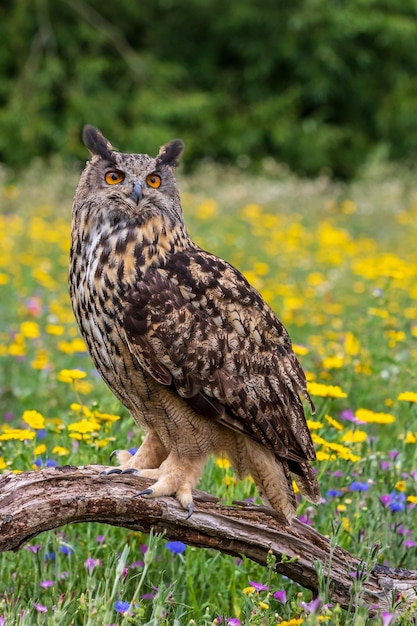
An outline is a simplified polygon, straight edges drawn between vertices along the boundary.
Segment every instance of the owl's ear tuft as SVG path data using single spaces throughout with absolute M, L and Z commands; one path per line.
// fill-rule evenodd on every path
M 82 137 L 84 144 L 93 155 L 98 155 L 104 159 L 111 160 L 113 159 L 112 151 L 112 147 L 110 143 L 97 129 L 90 125 L 84 126 Z
M 184 149 L 184 143 L 179 139 L 175 139 L 160 148 L 160 150 L 156 159 L 158 165 L 165 165 L 169 166 L 174 167 L 178 166 L 179 162 L 178 160 L 182 153 Z

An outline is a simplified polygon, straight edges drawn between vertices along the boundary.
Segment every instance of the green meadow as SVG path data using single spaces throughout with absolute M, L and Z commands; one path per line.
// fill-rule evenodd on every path
M 317 507 L 299 498 L 298 517 L 371 566 L 375 563 L 417 570 L 417 185 L 414 173 L 389 167 L 369 167 L 355 183 L 331 183 L 325 176 L 303 181 L 273 163 L 265 162 L 262 173 L 253 178 L 248 170 L 237 171 L 208 164 L 188 177 L 179 174 L 186 223 L 193 238 L 203 247 L 223 257 L 241 270 L 273 307 L 291 335 L 296 352 L 306 372 L 317 413 L 306 414 L 317 452 L 316 466 L 323 498 Z M 368 624 L 391 626 L 417 623 L 413 608 L 405 610 L 402 596 L 393 597 L 390 612 L 370 617 L 361 603 L 361 582 L 352 578 L 352 610 L 348 613 L 333 602 L 329 585 L 322 579 L 319 598 L 315 603 L 311 592 L 275 572 L 272 562 L 265 568 L 249 561 L 168 541 L 167 537 L 146 535 L 91 522 L 69 526 L 40 535 L 18 552 L 0 554 L 0 626 L 40 626 L 212 625 L 259 625 L 272 626 Z M 142 436 L 129 415 L 99 379 L 78 332 L 66 288 L 72 199 L 78 176 L 76 169 L 57 163 L 35 165 L 15 180 L 4 169 L 0 173 L 0 472 L 21 472 L 56 465 L 108 464 L 113 449 L 139 447 Z M 199 486 L 227 503 L 257 496 L 252 480 L 237 481 L 226 459 L 211 458 Z

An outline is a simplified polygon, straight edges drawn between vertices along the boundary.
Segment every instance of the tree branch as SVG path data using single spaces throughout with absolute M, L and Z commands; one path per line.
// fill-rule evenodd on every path
M 17 550 L 40 533 L 69 523 L 82 522 L 99 522 L 145 532 L 165 533 L 166 537 L 199 547 L 212 548 L 231 555 L 243 555 L 265 566 L 269 550 L 276 556 L 278 572 L 314 591 L 318 591 L 317 563 L 321 563 L 323 572 L 330 580 L 333 595 L 332 600 L 349 609 L 353 579 L 352 572 L 363 571 L 364 563 L 339 547 L 331 547 L 329 540 L 307 525 L 295 520 L 290 526 L 275 512 L 260 506 L 226 506 L 219 504 L 215 498 L 203 492 L 194 491 L 195 511 L 187 521 L 186 513 L 173 498 L 147 499 L 133 496 L 151 483 L 147 480 L 133 475 L 98 476 L 102 466 L 71 467 L 65 466 L 16 474 L 10 473 L 0 476 L 0 551 Z M 370 572 L 366 572 L 361 583 L 361 600 L 371 611 L 390 610 L 393 596 L 402 594 L 406 607 L 414 601 L 417 584 L 417 572 L 376 565 Z

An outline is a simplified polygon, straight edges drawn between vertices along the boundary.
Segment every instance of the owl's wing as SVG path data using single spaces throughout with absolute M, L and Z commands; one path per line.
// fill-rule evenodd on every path
M 199 249 L 173 254 L 164 267 L 148 270 L 144 277 L 126 297 L 124 328 L 130 349 L 145 370 L 163 385 L 169 386 L 199 413 L 253 438 L 274 451 L 276 455 L 296 462 L 314 459 L 315 454 L 299 394 L 303 395 L 314 409 L 307 392 L 304 373 L 292 349 L 288 334 L 271 309 L 238 271 L 226 262 Z

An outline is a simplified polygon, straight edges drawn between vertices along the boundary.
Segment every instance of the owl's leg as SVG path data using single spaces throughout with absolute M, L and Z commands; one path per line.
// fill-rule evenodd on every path
M 158 468 L 168 455 L 167 451 L 157 434 L 153 431 L 149 430 L 146 435 L 142 444 L 134 455 L 126 450 L 117 450 L 113 452 L 111 456 L 116 456 L 119 466 L 117 469 L 122 471 L 131 470 L 129 471 Z
M 176 452 L 172 451 L 158 469 L 145 469 L 139 472 L 141 476 L 156 479 L 156 481 L 151 487 L 136 494 L 137 496 L 142 495 L 146 497 L 175 496 L 184 509 L 188 510 L 190 516 L 193 511 L 193 505 L 192 490 L 196 485 L 202 473 L 205 462 L 205 455 L 195 458 L 188 458 L 180 457 Z

